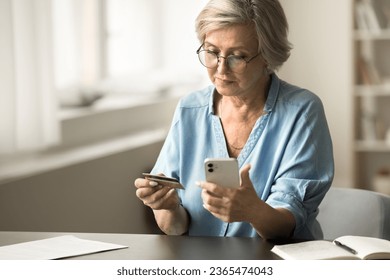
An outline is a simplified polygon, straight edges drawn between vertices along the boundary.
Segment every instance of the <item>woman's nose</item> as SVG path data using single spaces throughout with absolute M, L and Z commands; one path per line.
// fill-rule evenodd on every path
M 221 56 L 218 58 L 218 62 L 217 69 L 218 73 L 225 73 L 229 71 L 230 70 L 227 62 L 227 58 Z

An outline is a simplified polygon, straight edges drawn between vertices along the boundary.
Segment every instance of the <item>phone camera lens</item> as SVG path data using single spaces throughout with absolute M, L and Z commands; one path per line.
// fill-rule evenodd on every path
M 214 164 L 210 163 L 209 162 L 208 167 L 212 168 L 210 167 L 213 167 L 213 165 Z
M 211 168 L 208 169 L 209 172 L 213 172 L 214 170 Z

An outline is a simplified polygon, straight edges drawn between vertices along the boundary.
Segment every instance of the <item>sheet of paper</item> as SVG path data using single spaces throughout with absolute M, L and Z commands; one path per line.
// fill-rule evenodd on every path
M 72 235 L 66 235 L 57 237 L 9 245 L 0 247 L 0 260 L 46 260 L 63 258 L 68 257 L 88 254 L 105 251 L 127 248 L 127 246 L 83 239 L 78 238 Z

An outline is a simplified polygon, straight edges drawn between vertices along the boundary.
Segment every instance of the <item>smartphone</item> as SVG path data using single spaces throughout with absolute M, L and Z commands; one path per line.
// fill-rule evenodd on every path
M 158 175 L 156 175 L 148 173 L 142 173 L 142 174 L 147 180 L 158 182 L 161 186 L 173 188 L 184 189 L 183 185 L 175 178 Z
M 214 183 L 223 187 L 230 188 L 238 188 L 240 185 L 240 179 L 239 172 L 238 163 L 237 159 L 233 158 L 208 158 L 204 161 L 204 165 L 206 181 L 209 182 Z

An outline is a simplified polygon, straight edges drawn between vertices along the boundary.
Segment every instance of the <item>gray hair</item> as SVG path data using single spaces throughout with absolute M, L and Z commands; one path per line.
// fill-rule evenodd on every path
M 292 47 L 287 37 L 288 33 L 288 23 L 282 7 L 278 0 L 210 0 L 199 14 L 196 20 L 196 33 L 201 43 L 203 43 L 207 32 L 235 24 L 254 24 L 258 39 L 259 51 L 268 64 L 268 70 L 272 72 L 278 69 L 287 60 L 290 55 L 290 51 Z

